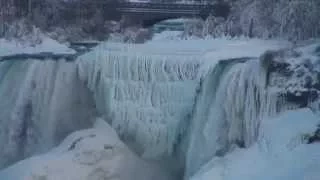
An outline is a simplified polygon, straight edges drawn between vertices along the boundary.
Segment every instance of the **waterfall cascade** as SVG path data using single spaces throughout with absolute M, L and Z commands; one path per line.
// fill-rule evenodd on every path
M 186 129 L 188 120 L 192 111 L 196 88 L 198 84 L 198 78 L 200 62 L 195 55 L 181 55 L 162 56 L 158 55 L 142 56 L 134 56 L 116 52 L 103 56 L 95 56 L 85 55 L 77 62 L 67 62 L 63 60 L 55 61 L 50 60 L 42 61 L 35 60 L 19 61 L 6 61 L 0 63 L 1 72 L 0 76 L 1 80 L 0 97 L 8 97 L 1 104 L 1 131 L 0 144 L 3 146 L 0 151 L 1 167 L 36 153 L 45 152 L 54 146 L 71 132 L 91 126 L 93 117 L 102 116 L 115 128 L 124 141 L 131 145 L 139 153 L 145 157 L 151 158 L 163 156 L 170 156 L 176 151 L 176 147 L 179 142 L 178 138 Z
M 99 48 L 82 56 L 75 62 L 44 60 L 8 61 L 0 62 L 0 96 L 3 100 L 0 104 L 0 167 L 4 167 L 17 161 L 37 153 L 46 152 L 73 131 L 90 127 L 92 126 L 94 117 L 101 116 L 115 129 L 123 141 L 127 143 L 129 147 L 144 158 L 159 159 L 168 157 L 178 161 L 185 169 L 185 176 L 187 180 L 215 156 L 224 156 L 235 147 L 246 148 L 255 143 L 258 137 L 262 120 L 288 108 L 286 103 L 278 91 L 274 91 L 270 86 L 270 71 L 259 59 L 254 51 L 253 58 L 243 58 L 243 53 L 239 50 L 240 55 L 230 55 L 230 58 L 217 52 L 211 63 L 202 49 L 189 49 L 188 52 L 168 49 L 161 53 L 147 49 L 121 45 L 108 46 L 108 51 Z M 236 49 L 240 47 L 233 44 Z
M 178 54 L 164 56 L 156 55 L 132 55 L 121 51 L 102 55 L 95 56 L 91 54 L 82 57 L 78 63 L 79 71 L 79 76 L 87 85 L 94 95 L 98 110 L 118 132 L 124 141 L 132 145 L 138 153 L 150 158 L 155 157 L 172 155 L 175 150 L 175 146 L 179 143 L 179 138 L 185 130 L 188 124 L 193 106 L 197 88 L 199 84 L 199 72 L 200 64 L 199 57 L 194 55 L 176 55 Z
M 83 128 L 89 127 L 93 123 L 89 120 L 96 116 L 95 106 L 90 93 L 77 76 L 77 69 L 74 64 L 63 61 L 49 61 L 28 60 L 26 61 L 8 61 L 0 63 L 0 72 L 4 72 L 0 77 L 0 96 L 2 100 L 0 104 L 1 109 L 0 128 L 0 166 L 2 167 L 15 161 L 29 156 L 35 153 L 45 152 L 57 144 L 71 132 Z
M 201 90 L 197 100 L 191 124 L 190 137 L 190 142 L 187 154 L 187 176 L 191 175 L 214 156 L 223 156 L 230 148 L 233 144 L 242 147 L 247 147 L 257 140 L 260 122 L 263 118 L 275 115 L 277 111 L 278 94 L 272 94 L 267 88 L 267 73 L 260 63 L 258 59 L 244 59 L 244 63 L 238 60 L 222 62 L 218 63 L 206 77 L 202 83 Z

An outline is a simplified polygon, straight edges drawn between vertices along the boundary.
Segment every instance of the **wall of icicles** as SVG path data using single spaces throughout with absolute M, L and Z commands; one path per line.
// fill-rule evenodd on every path
M 167 157 L 175 159 L 185 168 L 186 177 L 193 175 L 199 168 L 214 156 L 222 156 L 233 146 L 246 147 L 253 143 L 258 136 L 260 122 L 263 118 L 274 115 L 280 111 L 279 106 L 280 99 L 277 93 L 268 90 L 267 81 L 268 74 L 258 59 L 247 58 L 213 63 L 208 72 L 200 71 L 202 63 L 201 58 L 197 56 L 178 54 L 168 56 L 158 55 L 134 55 L 122 52 L 114 52 L 106 54 L 98 54 L 92 52 L 80 57 L 76 62 L 56 61 L 50 60 L 40 61 L 31 59 L 22 61 L 6 61 L 0 63 L 0 167 L 6 166 L 31 155 L 47 151 L 58 143 L 71 132 L 90 127 L 94 118 L 98 116 L 102 117 L 114 127 L 123 140 L 142 157 L 157 159 Z

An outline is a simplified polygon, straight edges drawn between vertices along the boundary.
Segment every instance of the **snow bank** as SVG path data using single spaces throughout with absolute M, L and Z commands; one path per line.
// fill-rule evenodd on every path
M 320 168 L 320 144 L 306 144 L 307 140 L 305 137 L 316 131 L 317 126 L 320 122 L 320 118 L 312 113 L 309 109 L 301 109 L 294 111 L 289 111 L 275 118 L 265 119 L 261 125 L 261 133 L 258 142 L 249 148 L 247 149 L 235 149 L 224 157 L 215 157 L 191 178 L 191 180 L 210 180 L 214 179 L 219 180 L 233 180 L 237 179 L 254 180 L 282 180 L 286 179 L 295 180 L 300 180 L 304 179 L 309 180 L 318 180 L 320 176 L 319 166 Z
M 26 45 L 23 44 L 17 41 L 9 41 L 4 39 L 0 39 L 0 56 L 4 56 L 16 54 L 25 53 L 32 53 L 49 52 L 65 54 L 72 54 L 76 52 L 65 45 L 61 44 L 58 42 L 54 40 L 47 37 L 43 37 L 42 42 L 41 44 L 38 44 L 34 46 Z
M 93 128 L 76 132 L 67 137 L 57 148 L 46 154 L 30 158 L 20 162 L 0 172 L 0 179 L 29 180 L 37 180 L 41 179 L 52 180 L 62 179 L 73 180 L 95 180 L 106 179 L 129 180 L 135 179 L 144 180 L 169 180 L 173 179 L 158 166 L 155 164 L 144 162 L 136 156 L 122 143 L 114 130 L 106 123 L 101 119 L 98 118 Z

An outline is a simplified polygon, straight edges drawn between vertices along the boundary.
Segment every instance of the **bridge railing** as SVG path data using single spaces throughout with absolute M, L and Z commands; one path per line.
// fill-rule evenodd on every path
M 162 8 L 169 9 L 204 9 L 211 8 L 215 6 L 214 4 L 192 4 L 174 3 L 152 3 L 154 2 L 149 3 L 145 3 L 127 2 L 120 2 L 119 4 L 118 2 L 118 7 L 124 8 L 125 7 L 147 8 L 155 8 L 153 9 L 159 8 L 164 9 Z

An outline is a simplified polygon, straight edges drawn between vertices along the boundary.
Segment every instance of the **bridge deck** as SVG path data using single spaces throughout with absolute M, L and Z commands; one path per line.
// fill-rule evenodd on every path
M 122 13 L 128 14 L 129 13 L 133 14 L 136 13 L 141 14 L 139 13 L 166 14 L 187 15 L 193 16 L 196 15 L 203 16 L 207 16 L 210 14 L 212 14 L 216 16 L 221 16 L 225 17 L 229 12 L 229 6 L 226 4 L 217 3 L 215 4 L 191 4 L 169 3 L 141 3 L 129 2 L 126 2 L 122 3 L 118 3 L 116 9 Z
M 124 3 L 118 3 L 118 6 L 121 7 L 128 7 L 145 8 L 158 8 L 163 9 L 161 8 L 170 9 L 203 9 L 213 7 L 217 4 L 191 4 L 173 3 L 152 3 L 154 2 L 146 3 L 126 2 L 122 2 Z
M 174 18 L 189 17 L 198 17 L 205 18 L 209 16 L 210 14 L 214 16 L 226 17 L 229 13 L 230 9 L 229 5 L 224 3 L 204 4 L 194 4 L 172 3 L 164 3 L 142 2 L 112 2 L 103 0 L 99 1 L 95 1 L 94 3 L 88 1 L 81 5 L 85 7 L 88 5 L 93 6 L 91 5 L 103 7 L 107 15 L 113 14 L 117 14 L 117 19 L 121 19 L 121 15 L 127 16 L 132 19 L 144 22 L 145 21 L 150 21 L 153 23 L 146 23 L 151 25 L 155 22 L 161 20 Z

